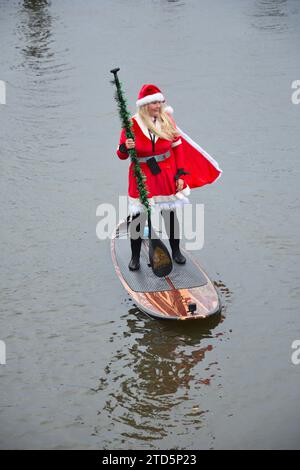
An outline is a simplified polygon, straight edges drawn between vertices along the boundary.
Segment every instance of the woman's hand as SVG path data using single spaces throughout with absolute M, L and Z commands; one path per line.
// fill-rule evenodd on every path
M 184 180 L 180 178 L 176 181 L 176 185 L 177 191 L 181 191 L 183 189 L 184 185 Z
M 135 148 L 135 141 L 133 139 L 129 138 L 130 139 L 126 139 L 125 144 L 126 148 L 129 149 Z

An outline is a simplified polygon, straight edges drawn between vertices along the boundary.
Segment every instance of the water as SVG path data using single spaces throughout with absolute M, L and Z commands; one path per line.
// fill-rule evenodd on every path
M 299 106 L 291 104 L 291 83 L 299 78 L 300 2 L 296 0 L 164 1 L 33 1 L 0 0 L 1 80 L 6 81 L 7 105 L 0 105 L 1 153 L 1 306 L 0 339 L 6 342 L 7 354 L 6 365 L 1 365 L 0 448 L 192 449 L 247 448 L 300 448 L 299 367 L 291 363 L 292 341 L 300 339 L 299 324 Z M 109 241 L 96 239 L 96 207 L 103 202 L 118 205 L 118 196 L 127 194 L 127 164 L 115 156 L 120 127 L 108 70 L 119 65 L 132 112 L 140 85 L 153 82 L 163 89 L 179 126 L 216 158 L 224 172 L 217 184 L 192 191 L 191 202 L 205 204 L 205 245 L 195 255 L 218 287 L 224 304 L 222 315 L 193 325 L 178 325 L 153 321 L 138 311 L 119 283 L 111 263 Z

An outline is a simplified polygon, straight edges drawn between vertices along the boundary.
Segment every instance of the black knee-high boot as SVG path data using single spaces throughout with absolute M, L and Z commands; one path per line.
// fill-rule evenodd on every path
M 130 233 L 131 251 L 132 255 L 128 266 L 130 270 L 134 271 L 139 269 L 140 265 L 139 261 L 142 241 L 141 234 L 141 230 L 144 230 L 144 226 L 146 219 L 145 214 L 137 213 L 132 217 L 132 221 L 130 225 Z
M 186 259 L 181 252 L 179 246 L 180 242 L 179 233 L 179 222 L 175 210 L 162 210 L 161 213 L 164 219 L 165 226 L 166 230 L 169 240 L 172 251 L 172 257 L 176 263 L 181 264 L 186 264 Z

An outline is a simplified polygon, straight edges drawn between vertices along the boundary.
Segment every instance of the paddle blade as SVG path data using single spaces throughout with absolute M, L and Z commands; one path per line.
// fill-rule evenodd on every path
M 156 276 L 161 277 L 167 276 L 171 272 L 173 267 L 172 260 L 168 251 L 166 247 L 161 240 L 157 239 L 149 239 L 149 258 L 151 266 L 153 271 Z

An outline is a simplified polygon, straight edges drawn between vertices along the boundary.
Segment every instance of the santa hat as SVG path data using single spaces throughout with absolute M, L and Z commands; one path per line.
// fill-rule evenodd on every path
M 136 102 L 136 106 L 139 107 L 156 101 L 165 102 L 165 99 L 160 89 L 156 86 L 152 84 L 147 84 L 143 85 L 140 91 L 138 96 L 138 100 Z M 173 108 L 169 106 L 165 106 L 164 110 L 169 113 L 172 114 L 173 112 Z
M 149 103 L 157 101 L 163 102 L 166 100 L 165 99 L 160 89 L 156 86 L 152 84 L 147 84 L 143 85 L 140 91 L 138 96 L 138 100 L 136 102 L 137 107 L 139 107 Z

